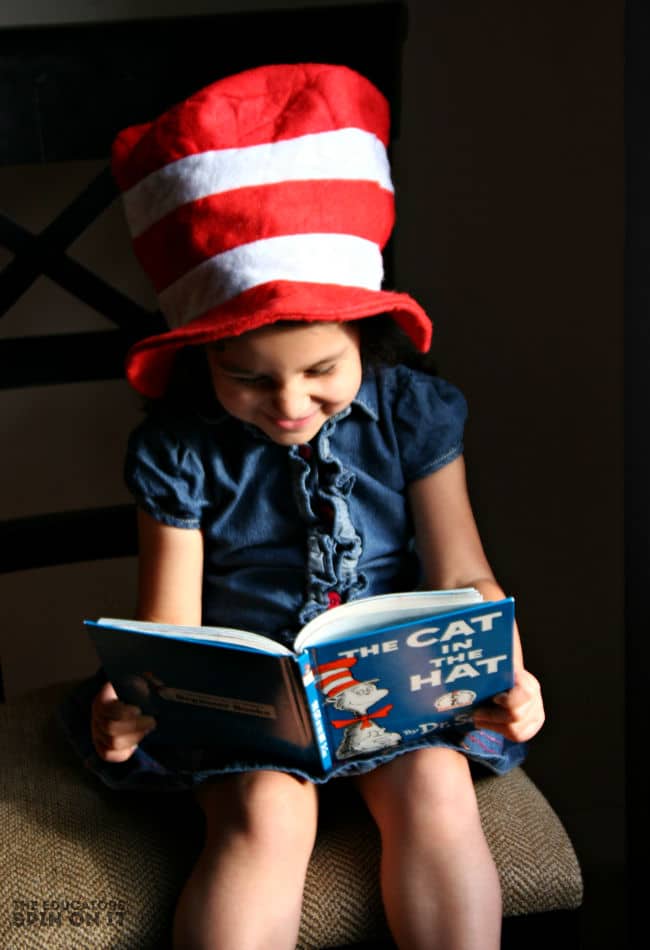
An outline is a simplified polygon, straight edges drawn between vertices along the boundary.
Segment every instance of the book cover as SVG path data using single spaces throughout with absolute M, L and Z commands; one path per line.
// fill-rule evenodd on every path
M 499 602 L 485 603 L 470 608 L 392 626 L 342 641 L 309 648 L 310 666 L 317 688 L 326 701 L 323 716 L 328 748 L 334 764 L 348 759 L 371 755 L 419 740 L 429 733 L 467 722 L 475 706 L 513 685 L 512 649 L 515 602 L 510 598 Z
M 320 769 L 320 755 L 314 745 L 311 717 L 307 709 L 299 668 L 291 656 L 279 656 L 244 647 L 173 636 L 158 636 L 149 630 L 142 632 L 132 629 L 86 621 L 100 659 L 121 700 L 138 706 L 158 722 L 152 737 L 158 745 L 169 747 L 160 754 L 167 764 L 190 768 L 224 768 L 238 762 L 254 765 L 277 761 L 299 769 Z
M 514 600 L 482 602 L 475 592 L 416 592 L 403 595 L 383 595 L 342 605 L 316 618 L 296 637 L 294 652 L 266 637 L 244 631 L 202 627 L 189 628 L 107 618 L 86 622 L 100 659 L 121 698 L 157 718 L 153 741 L 168 749 L 168 763 L 194 768 L 222 769 L 268 767 L 285 768 L 320 779 L 348 761 L 404 749 L 434 731 L 467 721 L 474 706 L 513 685 L 512 651 Z

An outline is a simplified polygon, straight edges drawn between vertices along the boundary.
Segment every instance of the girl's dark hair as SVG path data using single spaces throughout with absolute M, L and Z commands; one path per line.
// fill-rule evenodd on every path
M 216 398 L 214 393 L 205 350 L 203 346 L 188 345 L 180 349 L 176 354 L 171 375 L 165 393 L 158 399 L 145 402 L 145 410 L 163 404 L 194 409 L 209 415 L 216 405 Z
M 381 367 L 402 364 L 435 375 L 436 369 L 431 353 L 419 353 L 408 336 L 388 314 L 382 314 L 354 321 L 360 332 L 360 350 L 364 367 L 377 369 Z M 145 410 L 164 403 L 194 408 L 209 414 L 216 404 L 204 346 L 186 346 L 179 350 L 175 358 L 172 374 L 165 393 L 159 400 L 145 401 Z M 280 321 L 277 326 L 296 326 L 294 321 Z
M 376 368 L 401 364 L 435 375 L 436 369 L 431 352 L 421 353 L 416 350 L 412 341 L 391 316 L 386 313 L 357 320 L 356 324 L 360 331 L 360 347 L 364 366 Z

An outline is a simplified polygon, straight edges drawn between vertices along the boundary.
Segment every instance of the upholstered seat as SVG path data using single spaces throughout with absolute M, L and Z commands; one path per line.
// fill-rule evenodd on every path
M 154 796 L 111 793 L 85 772 L 59 732 L 53 713 L 66 688 L 62 686 L 38 691 L 0 708 L 0 946 L 13 950 L 91 948 L 110 950 L 158 950 L 167 946 L 174 903 L 200 842 L 202 818 L 190 799 L 173 795 Z M 501 876 L 506 918 L 578 908 L 583 893 L 580 871 L 571 842 L 552 807 L 520 767 L 502 778 L 478 778 L 476 787 L 484 828 Z M 308 950 L 366 942 L 378 947 L 388 936 L 379 894 L 378 877 L 379 842 L 377 832 L 361 801 L 340 785 L 326 797 L 318 840 L 309 867 L 298 948 Z

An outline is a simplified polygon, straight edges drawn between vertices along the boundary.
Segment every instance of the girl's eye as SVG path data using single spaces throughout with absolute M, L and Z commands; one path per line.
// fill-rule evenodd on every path
M 250 376 L 238 375 L 234 373 L 227 374 L 229 379 L 240 385 L 253 387 L 274 386 L 273 380 L 267 376 Z M 325 366 L 306 370 L 304 375 L 309 378 L 326 376 L 333 373 L 336 369 L 336 364 L 333 364 Z
M 269 382 L 268 378 L 263 376 L 255 377 L 229 375 L 231 380 L 241 385 L 250 386 L 259 386 Z
M 325 367 L 315 369 L 307 370 L 306 373 L 307 376 L 314 377 L 324 376 L 333 373 L 336 368 L 336 364 L 332 364 Z

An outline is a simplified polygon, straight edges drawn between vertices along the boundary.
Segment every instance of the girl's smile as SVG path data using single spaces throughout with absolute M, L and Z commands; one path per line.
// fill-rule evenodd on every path
M 300 419 L 271 418 L 271 421 L 278 427 L 287 431 L 300 431 L 310 424 L 316 414 L 316 411 Z
M 292 324 L 283 323 L 262 328 L 217 344 L 207 345 L 206 350 L 215 394 L 226 411 L 242 421 L 254 424 L 274 441 L 283 445 L 307 442 L 316 435 L 326 420 L 349 406 L 359 390 L 362 374 L 358 329 L 354 325 L 338 323 Z

